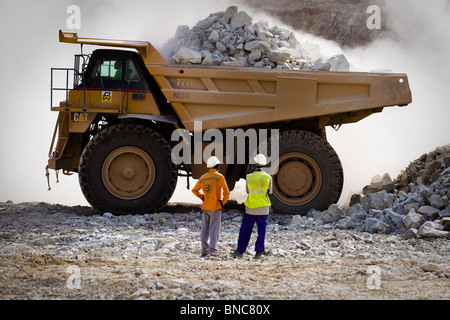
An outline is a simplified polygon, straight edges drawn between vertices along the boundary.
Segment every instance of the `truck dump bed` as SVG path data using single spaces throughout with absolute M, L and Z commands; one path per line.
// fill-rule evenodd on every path
M 157 65 L 145 64 L 187 129 L 193 130 L 193 121 L 202 121 L 203 129 L 236 127 L 256 124 L 322 117 L 326 117 L 326 125 L 334 125 L 355 122 L 375 112 L 380 112 L 384 107 L 397 105 L 404 106 L 412 101 L 407 74 L 370 73 L 314 71 L 276 70 L 250 68 L 204 67 L 189 65 Z
M 169 101 L 185 127 L 191 132 L 194 128 L 194 121 L 202 121 L 202 129 L 240 127 L 266 123 L 288 121 L 303 119 L 320 119 L 321 126 L 342 124 L 356 122 L 388 106 L 404 106 L 412 102 L 407 74 L 349 72 L 278 70 L 253 68 L 191 65 L 170 65 L 158 51 L 148 42 L 142 41 L 111 40 L 88 38 L 81 38 L 75 33 L 60 31 L 60 42 L 119 47 L 134 48 L 139 52 L 148 70 L 157 83 L 168 102 Z

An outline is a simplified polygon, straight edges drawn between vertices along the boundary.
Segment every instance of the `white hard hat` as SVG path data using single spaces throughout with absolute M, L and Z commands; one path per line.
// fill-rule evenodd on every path
M 212 168 L 221 163 L 221 162 L 217 157 L 214 156 L 210 157 L 207 161 L 207 166 L 208 168 Z
M 253 160 L 259 165 L 264 166 L 267 164 L 267 160 L 265 156 L 263 154 L 259 154 L 255 156 Z

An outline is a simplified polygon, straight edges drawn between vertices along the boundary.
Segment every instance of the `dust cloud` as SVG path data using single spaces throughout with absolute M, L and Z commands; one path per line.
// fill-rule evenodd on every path
M 449 123 L 450 115 L 447 94 L 449 80 L 450 62 L 447 55 L 450 50 L 450 29 L 446 26 L 450 20 L 450 1 L 440 0 L 430 2 L 389 0 L 381 12 L 387 16 L 385 28 L 391 30 L 388 38 L 378 40 L 366 47 L 343 50 L 352 65 L 352 71 L 388 70 L 407 74 L 413 97 L 413 103 L 405 107 L 385 108 L 382 113 L 373 115 L 358 123 L 344 126 L 337 132 L 328 130 L 328 139 L 339 154 L 344 167 L 345 177 L 344 190 L 340 202 L 345 203 L 354 191 L 360 192 L 362 187 L 370 183 L 371 178 L 377 174 L 389 173 L 393 179 L 412 161 L 442 145 L 450 143 L 450 128 Z
M 81 10 L 81 29 L 76 31 L 82 36 L 134 40 L 149 40 L 159 49 L 166 40 L 174 35 L 178 25 L 186 24 L 190 27 L 213 12 L 224 10 L 230 5 L 238 5 L 240 9 L 248 10 L 255 20 L 268 20 L 272 26 L 280 22 L 253 12 L 235 1 L 210 1 L 204 0 L 192 2 L 175 0 L 157 1 L 132 0 L 128 1 L 38 1 L 24 0 L 19 2 L 0 0 L 0 21 L 2 49 L 0 55 L 4 70 L 1 78 L 2 114 L 0 118 L 1 178 L 0 201 L 12 200 L 16 202 L 39 201 L 69 205 L 87 205 L 78 185 L 77 175 L 59 177 L 60 183 L 56 185 L 53 170 L 50 179 L 52 190 L 48 192 L 44 169 L 47 163 L 47 156 L 57 116 L 56 112 L 50 112 L 50 67 L 72 67 L 74 54 L 79 53 L 79 46 L 58 43 L 58 29 L 65 29 L 69 15 L 66 11 L 70 5 L 78 5 Z M 337 133 L 331 129 L 327 131 L 329 141 L 340 156 L 345 171 L 345 183 L 341 203 L 354 191 L 358 191 L 369 182 L 374 175 L 388 172 L 393 178 L 413 160 L 440 145 L 449 143 L 450 129 L 448 123 L 450 112 L 447 106 L 446 91 L 449 81 L 450 60 L 445 56 L 450 50 L 450 32 L 446 25 L 450 17 L 449 1 L 441 0 L 427 1 L 388 1 L 382 13 L 388 16 L 385 28 L 390 27 L 394 32 L 392 38 L 380 40 L 365 48 L 347 49 L 338 48 L 334 43 L 306 35 L 297 37 L 313 44 L 318 43 L 322 52 L 342 50 L 352 65 L 353 71 L 367 71 L 379 69 L 387 69 L 408 74 L 414 102 L 405 108 L 389 108 L 358 123 L 344 126 Z M 197 201 L 186 187 L 186 178 L 181 178 L 172 201 Z M 85 52 L 95 49 L 85 47 Z

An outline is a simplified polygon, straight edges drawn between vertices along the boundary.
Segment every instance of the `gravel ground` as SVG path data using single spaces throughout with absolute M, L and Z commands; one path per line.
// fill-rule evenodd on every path
M 173 203 L 157 214 L 116 216 L 98 214 L 88 207 L 70 207 L 40 203 L 18 203 L 0 203 L 0 300 L 66 299 L 77 300 L 105 299 L 124 300 L 128 299 L 185 300 L 281 300 L 328 299 L 332 300 L 375 299 L 425 299 L 446 300 L 450 298 L 450 242 L 447 238 L 417 239 L 402 240 L 398 235 L 375 234 L 337 229 L 318 231 L 312 226 L 290 225 L 291 216 L 270 215 L 267 229 L 266 254 L 262 260 L 253 260 L 253 249 L 256 233 L 252 237 L 249 250 L 242 259 L 233 259 L 229 253 L 235 249 L 241 216 L 241 206 L 231 203 L 223 214 L 218 256 L 200 258 L 200 210 L 198 206 Z

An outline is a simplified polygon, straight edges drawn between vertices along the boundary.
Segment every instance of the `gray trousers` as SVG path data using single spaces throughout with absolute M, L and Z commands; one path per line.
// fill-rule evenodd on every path
M 200 238 L 201 236 L 201 243 L 202 253 L 214 253 L 217 251 L 216 247 L 219 237 L 221 221 L 221 210 L 216 211 L 204 211 L 202 214 L 202 224 Z M 207 243 L 209 239 L 209 244 Z

